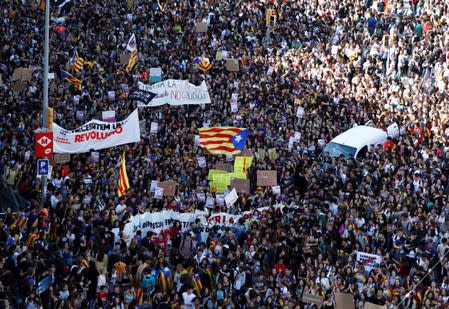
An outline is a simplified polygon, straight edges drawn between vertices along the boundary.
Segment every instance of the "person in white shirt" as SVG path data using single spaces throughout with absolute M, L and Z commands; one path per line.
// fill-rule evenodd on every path
M 123 199 L 121 199 L 119 203 L 116 207 L 115 210 L 116 214 L 120 216 L 122 213 L 127 207 L 125 204 Z
M 193 290 L 192 287 L 189 287 L 186 292 L 183 292 L 182 295 L 184 306 L 185 309 L 192 309 L 194 308 L 194 304 L 195 294 L 193 294 Z
M 198 253 L 194 256 L 194 260 L 197 264 L 198 265 L 202 264 L 200 263 L 207 257 L 204 254 L 202 249 L 200 249 L 196 252 Z

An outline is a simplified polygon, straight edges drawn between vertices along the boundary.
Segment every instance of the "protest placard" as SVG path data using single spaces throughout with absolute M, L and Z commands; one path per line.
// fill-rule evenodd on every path
M 336 305 L 336 309 L 355 309 L 354 299 L 353 295 L 349 294 L 341 293 L 335 293 Z
M 233 205 L 238 199 L 237 191 L 234 187 L 233 189 L 230 193 L 225 196 L 225 202 L 227 207 L 229 207 Z
M 226 59 L 226 61 L 225 66 L 228 71 L 233 72 L 238 72 L 239 70 L 239 63 L 238 59 Z
M 303 293 L 302 298 L 302 302 L 309 304 L 314 304 L 318 306 L 319 307 L 321 306 L 324 300 L 323 301 L 323 297 L 320 296 L 307 293 Z
M 232 165 L 228 163 L 216 163 L 214 168 L 217 170 L 225 171 L 228 172 L 232 172 Z
M 366 304 L 365 302 L 363 309 L 384 309 L 387 307 L 379 305 L 378 305 L 371 303 L 367 302 Z
M 158 182 L 158 184 L 157 186 L 164 189 L 163 194 L 163 196 L 167 196 L 171 197 L 175 196 L 176 188 L 176 182 L 170 180 L 168 181 L 162 182 Z
M 257 186 L 276 186 L 277 184 L 277 171 L 275 170 L 258 170 L 257 173 Z
M 208 24 L 206 23 L 196 23 L 195 25 L 195 29 L 197 33 L 204 33 L 208 31 Z
M 158 123 L 154 122 L 151 122 L 150 129 L 150 133 L 155 134 L 158 132 Z
M 54 163 L 57 164 L 61 164 L 65 163 L 70 162 L 71 157 L 69 153 L 56 153 L 58 154 L 54 154 Z
M 235 188 L 237 193 L 244 193 L 248 194 L 250 189 L 250 180 L 246 179 L 237 179 L 235 178 L 231 180 L 231 187 L 233 187 Z

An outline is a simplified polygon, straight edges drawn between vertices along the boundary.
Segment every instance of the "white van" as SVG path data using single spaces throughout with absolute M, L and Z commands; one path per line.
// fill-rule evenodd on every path
M 368 126 L 361 125 L 352 128 L 342 133 L 331 140 L 324 148 L 323 153 L 327 153 L 332 157 L 338 157 L 342 154 L 347 158 L 352 157 L 356 159 L 360 159 L 364 157 L 371 145 L 382 145 L 387 140 L 388 134 L 383 130 Z M 389 136 L 395 137 L 393 133 Z

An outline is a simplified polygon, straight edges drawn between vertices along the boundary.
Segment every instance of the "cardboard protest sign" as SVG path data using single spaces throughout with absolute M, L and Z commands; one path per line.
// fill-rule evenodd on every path
M 208 31 L 208 24 L 206 23 L 196 23 L 195 25 L 195 29 L 197 33 L 204 33 Z
M 131 54 L 124 54 L 120 55 L 120 64 L 122 65 L 126 65 L 128 62 L 130 58 Z
M 70 162 L 71 157 L 69 153 L 56 153 L 58 154 L 54 154 L 54 163 L 57 164 L 61 164 L 65 163 Z
M 277 184 L 277 171 L 275 170 L 258 170 L 257 173 L 257 186 L 276 186 Z
M 12 80 L 12 81 L 16 81 L 21 79 L 22 72 L 22 68 L 17 68 L 13 71 Z
M 167 181 L 163 182 L 158 182 L 158 186 L 159 188 L 163 188 L 163 196 L 167 196 L 171 197 L 175 196 L 176 188 L 176 182 L 172 181 Z
M 244 193 L 249 194 L 250 188 L 250 181 L 247 179 L 235 179 L 235 178 L 231 180 L 231 187 L 234 187 L 237 193 Z
M 157 187 L 160 188 L 164 189 L 164 196 L 175 196 L 176 190 L 176 182 L 172 181 L 174 180 L 171 180 L 167 181 L 161 181 L 157 183 Z
M 324 298 L 320 296 L 307 293 L 303 293 L 302 300 L 302 302 L 309 304 L 314 304 L 318 306 L 319 307 L 321 306 L 324 300 L 322 299 Z
M 22 81 L 17 81 L 13 83 L 13 91 L 15 92 L 19 92 L 23 91 L 25 87 L 25 83 Z
M 233 72 L 238 72 L 239 70 L 239 63 L 238 59 L 226 59 L 226 61 L 225 66 L 228 71 Z
M 366 304 L 365 302 L 363 309 L 384 309 L 387 307 L 379 305 L 378 305 L 371 303 L 367 302 Z
M 236 158 L 235 156 L 234 167 L 234 172 L 238 172 L 247 173 L 248 169 L 251 167 L 252 161 L 253 160 L 252 156 L 237 156 Z
M 232 172 L 232 165 L 228 163 L 216 163 L 215 165 L 215 169 L 218 170 L 229 172 Z
M 20 68 L 16 68 L 13 73 L 12 80 L 13 81 L 27 81 L 31 80 L 32 74 L 31 74 L 32 72 L 30 68 L 26 68 L 22 67 Z
M 355 309 L 354 299 L 353 295 L 349 294 L 341 293 L 335 293 L 336 305 L 336 309 Z

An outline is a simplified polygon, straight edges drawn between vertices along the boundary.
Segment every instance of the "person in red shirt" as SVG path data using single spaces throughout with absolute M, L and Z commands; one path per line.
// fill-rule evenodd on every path
M 392 142 L 391 136 L 390 138 L 389 136 L 385 142 L 384 142 L 383 146 L 383 150 L 385 153 L 388 149 L 391 153 L 392 152 L 396 149 L 396 145 L 393 140 Z
M 282 258 L 274 265 L 274 269 L 275 269 L 277 273 L 283 273 L 285 270 L 286 269 L 286 265 L 283 263 L 283 259 Z

